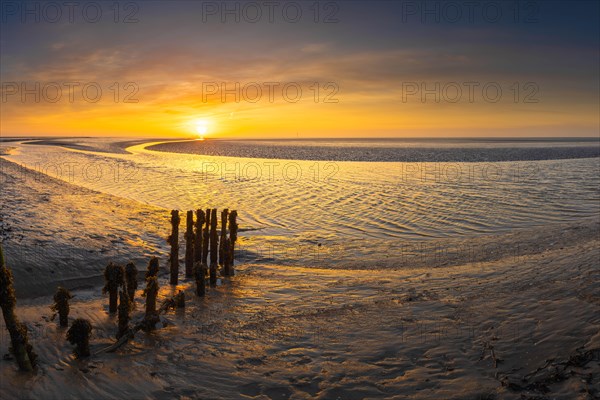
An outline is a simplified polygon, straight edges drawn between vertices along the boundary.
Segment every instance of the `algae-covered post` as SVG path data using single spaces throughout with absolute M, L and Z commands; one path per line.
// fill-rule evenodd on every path
M 216 274 L 217 270 L 218 256 L 218 247 L 217 224 L 217 209 L 212 209 L 211 214 L 211 219 L 210 242 L 210 258 L 209 281 L 211 286 L 216 286 L 217 278 Z
M 230 264 L 231 268 L 230 273 L 233 274 L 234 272 L 233 268 L 234 264 L 234 259 L 235 245 L 237 241 L 238 226 L 237 221 L 237 210 L 232 210 L 229 215 L 230 247 L 229 252 L 230 260 Z
M 125 274 L 123 266 L 119 265 L 116 265 L 111 262 L 107 266 L 104 272 L 105 281 L 105 285 L 103 288 L 103 294 L 109 293 L 109 312 L 113 313 L 117 312 L 118 301 L 118 294 L 119 288 L 125 287 Z
M 196 283 L 196 294 L 201 297 L 205 296 L 206 290 L 205 280 L 206 274 L 206 265 L 200 262 L 196 262 L 194 268 L 194 275 Z
M 193 229 L 193 211 L 187 211 L 186 218 L 186 230 L 185 239 L 186 243 L 185 258 L 185 273 L 186 277 L 193 277 L 194 249 L 194 239 L 195 237 Z
M 152 257 L 149 262 L 145 277 L 146 277 L 146 279 L 150 277 L 156 277 L 158 273 L 159 269 L 159 262 L 157 257 Z
M 119 339 L 128 332 L 129 328 L 129 322 L 130 318 L 129 314 L 131 308 L 129 295 L 123 291 L 120 291 L 119 294 L 118 320 L 118 330 L 116 338 Z
M 223 265 L 225 264 L 224 259 L 224 254 L 225 240 L 227 236 L 227 223 L 229 210 L 228 209 L 224 209 L 221 213 L 221 229 L 219 249 L 219 265 Z
M 137 290 L 138 284 L 137 277 L 138 279 L 138 271 L 134 263 L 131 262 L 126 265 L 125 270 L 127 289 L 127 293 L 132 306 L 136 303 L 134 303 L 135 295 L 135 291 Z
M 158 315 L 156 309 L 156 302 L 159 289 L 157 278 L 153 276 L 146 279 L 146 287 L 144 291 L 144 295 L 146 298 L 146 306 L 144 324 L 144 330 L 152 330 L 158 320 Z
M 32 371 L 37 357 L 28 341 L 28 334 L 26 326 L 19 321 L 15 313 L 16 299 L 13 283 L 12 271 L 6 266 L 1 245 L 0 248 L 0 307 L 2 310 L 6 326 L 11 338 L 12 351 L 16 358 L 20 369 L 24 371 Z
M 68 341 L 72 344 L 76 346 L 75 353 L 78 358 L 87 357 L 90 355 L 89 343 L 89 339 L 91 334 L 92 328 L 91 324 L 85 319 L 80 318 L 73 321 L 72 325 L 67 332 L 66 336 Z
M 208 264 L 209 242 L 210 236 L 209 231 L 211 224 L 211 209 L 207 209 L 206 212 L 206 223 L 204 231 L 203 242 L 202 259 L 202 263 L 204 264 Z
M 70 292 L 66 289 L 62 287 L 58 287 L 57 291 L 54 296 L 54 303 L 51 307 L 51 310 L 58 313 L 59 317 L 59 323 L 61 327 L 68 327 L 68 317 L 70 309 L 69 304 L 69 300 L 73 297 Z
M 194 247 L 194 263 L 203 261 L 202 260 L 203 233 L 203 225 L 205 221 L 205 212 L 201 209 L 197 209 L 196 212 L 195 228 Z
M 168 239 L 168 243 L 169 243 L 171 247 L 170 254 L 170 284 L 175 285 L 178 283 L 179 261 L 179 227 L 180 219 L 178 210 L 171 210 L 171 218 L 172 232 Z

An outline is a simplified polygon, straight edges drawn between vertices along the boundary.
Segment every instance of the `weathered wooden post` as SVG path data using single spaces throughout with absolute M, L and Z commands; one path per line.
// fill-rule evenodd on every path
M 207 209 L 206 212 L 206 223 L 204 231 L 203 242 L 202 259 L 202 263 L 208 265 L 209 243 L 210 236 L 209 231 L 211 224 L 211 209 Z
M 144 330 L 153 330 L 156 323 L 159 319 L 156 309 L 156 302 L 159 289 L 157 278 L 153 276 L 146 278 L 146 287 L 144 291 L 144 295 L 146 298 L 146 306 L 144 322 Z
M 66 336 L 68 341 L 72 344 L 76 346 L 75 353 L 78 358 L 87 357 L 90 355 L 89 342 L 90 334 L 91 336 L 92 327 L 88 320 L 79 318 L 74 321 L 72 325 L 67 332 Z
M 223 253 L 223 261 L 224 259 L 223 272 L 224 276 L 230 276 L 232 275 L 231 266 L 231 258 L 230 254 L 231 248 L 231 242 L 230 238 L 226 237 L 224 238 Z
M 175 307 L 178 308 L 185 308 L 185 292 L 181 290 L 179 290 L 177 294 L 174 297 Z
M 195 230 L 194 247 L 194 263 L 198 262 L 202 262 L 203 233 L 203 225 L 205 221 L 205 212 L 201 209 L 197 209 L 196 212 Z
M 118 294 L 119 288 L 125 287 L 125 275 L 124 268 L 120 265 L 116 265 L 112 263 L 109 263 L 104 272 L 105 281 L 105 285 L 103 288 L 103 294 L 109 293 L 109 312 L 113 313 L 117 312 L 118 301 Z
M 188 278 L 193 276 L 194 250 L 194 237 L 195 237 L 193 229 L 193 211 L 187 211 L 186 218 L 186 231 L 185 238 L 186 242 L 185 259 L 185 274 Z
M 156 277 L 158 273 L 159 269 L 159 261 L 157 257 L 152 257 L 149 262 L 145 277 L 146 277 L 146 279 L 150 277 Z
M 32 371 L 37 357 L 28 341 L 28 334 L 26 326 L 19 321 L 15 313 L 16 299 L 13 283 L 12 271 L 6 266 L 1 245 L 0 248 L 0 307 L 2 310 L 6 326 L 11 338 L 12 351 L 16 358 L 20 369 L 24 371 Z
M 237 211 L 233 209 L 229 215 L 229 229 L 230 247 L 229 251 L 230 261 L 230 272 L 232 276 L 234 273 L 234 267 L 233 269 L 234 264 L 235 256 L 234 258 L 235 252 L 235 245 L 237 241 L 238 226 L 237 221 Z
M 115 338 L 119 339 L 126 334 L 129 329 L 129 322 L 130 318 L 129 314 L 131 308 L 129 294 L 123 291 L 120 291 L 119 294 L 118 321 L 118 331 Z
M 217 278 L 218 254 L 218 246 L 217 223 L 217 209 L 211 209 L 211 220 L 210 243 L 210 261 L 209 278 L 210 286 L 216 286 Z
M 51 310 L 58 313 L 59 317 L 59 323 L 61 327 L 68 327 L 68 317 L 70 309 L 69 304 L 69 300 L 73 297 L 70 292 L 66 289 L 62 287 L 58 287 L 57 291 L 54 296 L 54 303 L 51 307 Z
M 170 284 L 175 285 L 178 283 L 179 261 L 179 244 L 178 246 L 179 238 L 179 227 L 180 219 L 178 210 L 171 210 L 171 216 L 172 232 L 168 239 L 168 243 L 169 243 L 171 247 L 170 254 Z
M 134 306 L 135 304 L 134 300 L 135 296 L 135 292 L 138 286 L 138 271 L 134 263 L 131 262 L 126 265 L 125 270 L 127 288 L 127 292 L 131 305 Z
M 229 209 L 223 209 L 221 213 L 221 230 L 219 246 L 219 265 L 223 266 L 225 264 L 224 259 L 224 254 L 225 240 L 227 236 L 227 224 Z
M 206 279 L 206 265 L 200 262 L 196 262 L 194 268 L 194 275 L 196 283 L 196 294 L 200 297 L 205 296 L 206 290 L 205 277 Z

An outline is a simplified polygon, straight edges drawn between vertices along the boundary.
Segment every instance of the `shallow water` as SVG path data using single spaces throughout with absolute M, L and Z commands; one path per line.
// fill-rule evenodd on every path
M 229 206 L 239 210 L 245 228 L 260 229 L 262 235 L 272 236 L 299 235 L 305 240 L 348 240 L 352 238 L 435 238 L 466 234 L 476 234 L 550 222 L 560 222 L 597 213 L 599 196 L 598 158 L 560 160 L 498 162 L 481 163 L 451 162 L 436 163 L 426 162 L 333 162 L 298 160 L 281 160 L 177 154 L 147 150 L 145 144 L 129 147 L 130 154 L 112 154 L 77 150 L 54 146 L 24 145 L 8 158 L 31 168 L 78 185 L 161 207 L 185 209 Z
M 252 256 L 252 261 L 287 263 L 306 265 L 309 260 L 347 262 L 351 259 L 362 259 L 366 263 L 402 243 L 408 244 L 438 239 L 462 237 L 508 231 L 512 229 L 574 220 L 598 215 L 600 198 L 599 158 L 497 162 L 339 162 L 228 157 L 171 153 L 151 150 L 148 143 L 130 146 L 99 139 L 78 139 L 74 148 L 59 146 L 11 143 L 14 148 L 8 159 L 70 183 L 166 209 L 229 208 L 239 210 L 244 239 L 240 247 L 240 258 Z M 457 156 L 474 145 L 444 141 L 446 148 Z M 556 142 L 548 147 L 578 149 L 578 142 Z M 388 144 L 384 141 L 366 149 L 361 141 L 363 152 Z M 515 143 L 516 148 L 528 148 L 532 143 Z M 297 143 L 286 146 L 279 141 L 277 147 L 292 149 Z M 494 142 L 484 142 L 487 149 L 494 151 Z M 119 155 L 119 147 L 127 147 L 128 153 Z M 343 155 L 345 142 L 335 150 Z M 507 143 L 501 142 L 501 152 L 505 151 Z M 82 150 L 96 147 L 99 151 Z M 179 142 L 183 146 L 191 142 Z

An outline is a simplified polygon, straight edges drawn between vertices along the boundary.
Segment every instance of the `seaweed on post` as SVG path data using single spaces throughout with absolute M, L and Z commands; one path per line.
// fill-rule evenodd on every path
M 32 371 L 35 366 L 37 357 L 28 341 L 28 334 L 26 326 L 19 321 L 15 313 L 16 299 L 13 283 L 12 271 L 6 266 L 1 245 L 0 247 L 0 307 L 2 310 L 6 326 L 11 338 L 12 351 L 15 356 L 20 369 L 28 372 Z
M 147 270 L 145 276 L 146 279 L 150 277 L 156 277 L 158 273 L 159 269 L 159 262 L 157 257 L 152 257 L 149 262 Z
M 158 314 L 156 310 L 156 304 L 159 287 L 157 280 L 157 278 L 152 276 L 146 279 L 146 287 L 143 294 L 146 298 L 146 305 L 144 323 L 144 330 L 152 330 L 155 328 L 155 324 L 159 321 Z
M 58 313 L 59 317 L 59 323 L 61 327 L 68 327 L 68 317 L 70 309 L 69 300 L 73 297 L 70 292 L 66 289 L 62 287 L 58 287 L 57 291 L 54 296 L 54 304 L 51 306 L 51 310 Z
M 118 301 L 118 294 L 119 288 L 125 287 L 125 272 L 123 266 L 114 264 L 111 261 L 107 266 L 104 272 L 105 281 L 105 285 L 103 288 L 103 294 L 109 293 L 109 312 L 113 313 L 117 312 Z
M 78 358 L 87 357 L 90 355 L 89 343 L 89 339 L 92 331 L 92 327 L 88 320 L 79 318 L 75 320 L 67 332 L 66 337 L 68 341 L 72 344 L 76 346 L 75 353 Z
M 135 304 L 135 293 L 138 287 L 138 271 L 134 263 L 131 262 L 126 265 L 125 270 L 126 282 L 127 288 L 127 292 L 132 308 Z
M 129 294 L 121 290 L 119 293 L 118 321 L 118 330 L 116 338 L 119 339 L 126 334 L 129 330 L 130 313 L 131 307 Z

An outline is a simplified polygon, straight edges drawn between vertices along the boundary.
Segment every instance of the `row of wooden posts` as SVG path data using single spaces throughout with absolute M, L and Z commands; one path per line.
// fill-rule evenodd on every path
M 206 278 L 208 274 L 210 286 L 216 286 L 218 265 L 222 266 L 221 272 L 225 277 L 233 274 L 234 252 L 238 228 L 236 211 L 229 212 L 227 208 L 221 212 L 221 229 L 219 242 L 217 230 L 217 209 L 209 209 L 205 211 L 198 209 L 195 220 L 192 210 L 187 212 L 187 220 L 185 258 L 186 276 L 195 278 L 197 296 L 204 296 L 206 292 Z M 96 352 L 96 354 L 115 350 L 132 338 L 140 330 L 154 330 L 160 314 L 172 307 L 185 307 L 185 295 L 183 291 L 164 301 L 157 310 L 159 259 L 153 256 L 149 262 L 145 277 L 146 287 L 143 292 L 145 299 L 145 315 L 141 321 L 130 327 L 130 314 L 135 306 L 135 295 L 138 285 L 138 270 L 134 264 L 130 263 L 125 266 L 110 263 L 104 270 L 105 285 L 102 290 L 104 294 L 109 294 L 109 313 L 118 312 L 118 321 L 117 342 Z M 12 272 L 5 264 L 1 246 L 0 248 L 0 302 L 7 328 L 11 337 L 12 351 L 21 370 L 32 371 L 36 364 L 37 357 L 28 341 L 27 327 L 19 321 L 15 313 L 16 299 L 13 284 Z M 93 325 L 87 320 L 79 318 L 73 321 L 66 334 L 67 340 L 75 346 L 75 354 L 79 357 L 90 356 L 89 341 Z M 178 237 L 180 219 L 178 210 L 172 210 L 171 215 L 172 232 L 167 241 L 171 246 L 169 261 L 170 271 L 170 283 L 176 285 L 178 281 L 179 255 Z M 59 326 L 68 327 L 68 316 L 70 311 L 69 300 L 73 297 L 67 289 L 59 287 L 54 297 L 54 303 L 51 308 L 59 317 Z M 206 264 L 210 254 L 210 268 Z
M 222 268 L 222 275 L 227 276 L 233 275 L 235 245 L 237 241 L 238 226 L 237 221 L 237 211 L 225 209 L 221 211 L 221 219 L 220 240 L 218 230 L 217 209 L 208 209 L 204 211 L 198 208 L 195 212 L 195 221 L 193 211 L 187 211 L 186 220 L 185 247 L 185 274 L 188 278 L 195 277 L 197 281 L 208 268 L 210 286 L 215 286 L 217 281 L 217 271 L 219 264 Z M 179 270 L 179 229 L 180 219 L 178 210 L 171 210 L 171 217 L 172 232 L 167 241 L 171 247 L 169 260 L 170 268 L 170 283 L 174 285 L 178 284 Z M 198 289 L 198 295 L 204 295 L 204 287 Z

